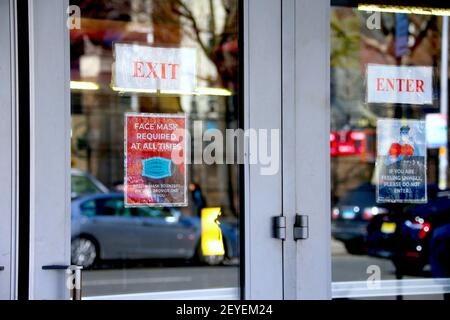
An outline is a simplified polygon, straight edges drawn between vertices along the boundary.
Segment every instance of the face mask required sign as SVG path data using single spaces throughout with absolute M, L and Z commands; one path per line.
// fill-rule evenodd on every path
M 433 103 L 432 98 L 433 93 L 432 80 L 432 67 L 412 67 L 380 65 L 369 64 L 367 68 L 367 103 L 394 103 L 403 104 L 430 105 Z
M 378 180 L 377 193 L 377 203 L 427 203 L 427 186 L 426 165 L 427 161 L 426 130 L 426 121 L 410 120 L 382 119 L 378 120 L 377 137 L 378 135 L 377 146 L 378 153 L 377 160 L 377 176 Z
M 186 115 L 146 114 L 126 113 L 125 118 L 125 205 L 129 207 L 148 206 L 163 206 L 168 207 L 187 206 L 186 163 Z

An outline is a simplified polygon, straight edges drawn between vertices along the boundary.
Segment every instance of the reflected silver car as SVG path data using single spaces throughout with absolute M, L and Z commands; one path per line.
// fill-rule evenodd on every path
M 88 268 L 92 266 L 97 260 L 136 259 L 167 259 L 180 258 L 184 259 L 197 258 L 201 261 L 210 264 L 217 264 L 223 262 L 224 256 L 208 257 L 202 257 L 200 246 L 201 227 L 199 218 L 183 216 L 179 210 L 172 208 L 155 208 L 151 207 L 129 208 L 124 207 L 124 194 L 96 194 L 73 199 L 72 204 L 72 263 Z

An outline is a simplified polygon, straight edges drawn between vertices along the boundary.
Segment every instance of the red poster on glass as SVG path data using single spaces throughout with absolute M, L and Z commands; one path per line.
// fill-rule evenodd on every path
M 129 207 L 148 206 L 187 206 L 186 163 L 186 115 L 148 114 L 126 113 L 125 118 L 125 205 Z

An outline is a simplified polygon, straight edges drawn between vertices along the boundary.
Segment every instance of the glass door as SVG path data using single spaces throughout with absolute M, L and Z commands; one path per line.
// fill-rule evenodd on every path
M 242 127 L 242 114 L 239 54 L 240 50 L 239 6 L 237 1 L 129 1 L 109 3 L 101 1 L 82 0 L 69 3 L 81 12 L 80 27 L 70 30 L 71 136 L 71 262 L 83 267 L 83 298 L 94 298 L 131 294 L 152 297 L 176 295 L 197 295 L 199 290 L 207 290 L 212 295 L 239 297 L 240 229 L 243 201 L 239 165 L 233 161 L 233 149 L 226 149 L 226 132 Z M 183 158 L 178 164 L 174 159 L 174 149 Z
M 272 238 L 272 218 L 282 213 L 281 144 L 281 5 L 271 1 L 239 1 L 135 0 L 110 2 L 91 0 L 56 1 L 44 0 L 30 3 L 31 120 L 30 285 L 30 299 L 61 299 L 69 297 L 69 292 L 83 299 L 240 299 L 283 298 L 282 240 Z M 268 26 L 274 42 L 261 41 L 261 31 Z M 270 58 L 273 75 L 268 83 L 266 67 Z
M 357 8 L 337 6 L 331 8 L 331 171 L 331 193 L 333 298 L 372 299 L 442 299 L 448 296 L 450 285 L 449 279 L 450 209 L 448 186 L 448 31 L 448 10 L 443 8 L 424 9 L 393 6 L 361 6 Z

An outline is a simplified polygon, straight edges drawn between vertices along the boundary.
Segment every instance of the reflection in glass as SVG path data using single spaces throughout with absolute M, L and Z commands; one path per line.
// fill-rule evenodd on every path
M 441 66 L 441 44 L 443 32 L 443 18 L 432 15 L 423 15 L 363 12 L 351 8 L 331 7 L 331 131 L 330 138 L 331 152 L 332 206 L 331 211 L 332 227 L 333 295 L 338 298 L 360 298 L 393 296 L 398 298 L 427 297 L 442 299 L 442 293 L 450 292 L 449 274 L 450 270 L 450 194 L 447 189 L 448 173 L 442 178 L 439 168 L 443 161 L 447 161 L 446 149 L 448 144 L 447 115 L 444 121 L 438 121 L 442 109 L 440 84 Z M 424 203 L 377 203 L 378 173 L 376 169 L 377 147 L 377 125 L 380 119 L 420 120 L 426 122 L 428 142 L 426 168 L 428 201 Z M 433 74 L 431 105 L 388 103 L 367 103 L 367 69 L 369 65 L 408 66 L 423 66 L 432 68 Z M 395 148 L 389 151 L 397 158 L 403 151 L 408 158 L 412 151 L 400 148 L 397 156 Z M 374 14 L 379 14 L 379 26 L 373 24 Z M 428 133 L 431 126 L 434 130 L 433 139 Z
M 219 288 L 235 288 L 239 286 L 239 243 L 238 220 L 240 215 L 239 170 L 237 165 L 213 165 L 195 164 L 187 166 L 189 183 L 189 206 L 185 208 L 127 208 L 124 204 L 124 114 L 128 112 L 144 113 L 187 114 L 189 125 L 199 120 L 204 128 L 213 128 L 222 131 L 239 128 L 239 95 L 238 1 L 138 0 L 114 1 L 92 0 L 71 0 L 71 4 L 81 8 L 81 29 L 72 29 L 70 36 L 71 65 L 72 135 L 71 143 L 72 159 L 72 262 L 89 268 L 84 274 L 83 290 L 84 296 L 92 296 Z M 128 43 L 160 48 L 195 48 L 197 63 L 195 92 L 181 94 L 174 92 L 135 90 L 120 90 L 114 87 L 113 71 L 114 61 L 114 46 L 118 43 Z M 201 248 L 201 211 L 207 208 L 219 208 L 222 214 L 217 221 L 221 231 L 224 253 L 220 259 L 204 259 Z M 200 140 L 192 144 L 200 149 L 207 144 Z

